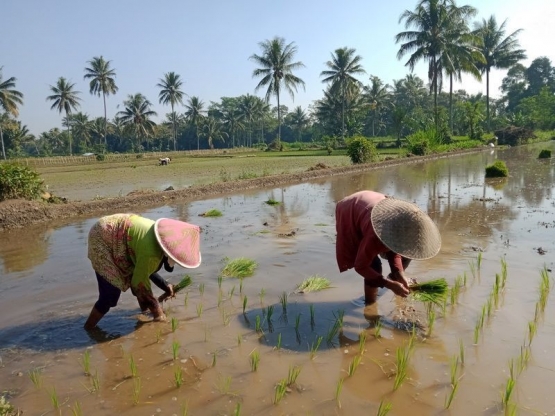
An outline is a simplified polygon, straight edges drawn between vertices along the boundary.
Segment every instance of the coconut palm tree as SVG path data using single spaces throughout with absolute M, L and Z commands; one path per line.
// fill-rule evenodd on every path
M 299 105 L 293 111 L 293 112 L 288 115 L 290 127 L 297 133 L 297 141 L 302 141 L 302 135 L 303 129 L 309 124 L 309 119 L 307 115 Z
M 167 106 L 168 102 L 171 106 L 171 113 L 174 113 L 174 106 L 177 104 L 183 104 L 183 98 L 184 92 L 180 89 L 183 83 L 179 75 L 174 72 L 167 72 L 157 85 L 161 90 L 159 94 L 159 102 Z M 174 119 L 173 129 L 174 152 L 176 149 L 177 124 Z
M 204 116 L 204 102 L 196 96 L 191 96 L 185 106 L 186 110 L 185 112 L 185 116 L 188 122 L 194 127 L 197 140 L 197 150 L 201 149 L 200 148 L 199 139 L 199 126 L 200 122 Z
M 80 106 L 79 101 L 81 100 L 77 95 L 81 93 L 74 90 L 75 84 L 67 81 L 64 77 L 60 77 L 55 86 L 50 85 L 50 89 L 53 94 L 47 97 L 47 101 L 52 101 L 53 103 L 50 109 L 56 109 L 60 114 L 64 111 L 68 120 L 70 115 L 70 114 Z M 67 124 L 68 132 L 69 154 L 72 155 L 72 142 L 70 128 L 70 123 Z
M 150 109 L 151 105 L 150 101 L 140 93 L 133 95 L 128 95 L 128 99 L 123 102 L 125 109 L 117 113 L 116 116 L 120 118 L 123 124 L 130 127 L 133 131 L 136 139 L 136 145 L 138 149 L 143 138 L 147 138 L 154 133 L 155 122 L 150 119 L 152 117 L 157 115 L 157 113 Z
M 82 150 L 87 148 L 89 146 L 91 138 L 91 122 L 88 117 L 88 115 L 81 112 L 73 114 L 69 117 L 69 122 L 70 124 L 77 143 L 81 142 L 81 146 Z
M 486 115 L 488 131 L 491 127 L 490 122 L 489 83 L 489 75 L 491 70 L 495 68 L 500 69 L 508 69 L 519 61 L 526 58 L 525 50 L 521 49 L 517 37 L 522 30 L 518 29 L 505 37 L 506 27 L 506 20 L 499 26 L 494 15 L 487 19 L 483 19 L 481 23 L 476 23 L 474 32 L 480 39 L 479 48 L 484 58 L 484 62 L 477 65 L 482 74 L 486 73 Z
M 365 95 L 372 112 L 372 136 L 375 136 L 375 122 L 380 116 L 382 111 L 389 107 L 391 104 L 391 96 L 390 87 L 388 84 L 384 84 L 380 78 L 376 76 L 370 76 L 371 85 L 365 87 Z
M 259 100 L 257 100 L 257 97 L 249 94 L 247 94 L 240 97 L 238 109 L 243 118 L 248 124 L 248 139 L 245 144 L 249 147 L 252 146 L 252 124 L 254 120 L 257 113 L 257 108 L 259 104 Z
M 9 77 L 6 81 L 2 81 L 2 67 L 0 67 L 0 107 L 3 111 L 16 117 L 18 116 L 19 112 L 18 106 L 23 104 L 23 94 L 15 89 L 16 77 Z M 5 161 L 6 159 L 6 154 L 4 146 L 3 133 L 0 122 L 0 139 L 2 147 L 2 154 Z
M 249 58 L 261 67 L 253 70 L 252 77 L 262 77 L 255 89 L 256 92 L 261 88 L 267 86 L 265 98 L 268 103 L 271 96 L 275 95 L 277 99 L 278 117 L 278 142 L 281 138 L 281 122 L 280 95 L 282 88 L 286 88 L 292 99 L 297 91 L 298 86 L 302 86 L 304 91 L 305 85 L 303 80 L 293 74 L 294 70 L 306 66 L 300 61 L 294 62 L 294 57 L 297 52 L 297 48 L 293 42 L 286 44 L 285 39 L 280 37 L 275 37 L 272 39 L 258 43 L 262 51 L 260 55 L 254 54 Z
M 222 125 L 215 118 L 211 117 L 207 117 L 202 124 L 202 135 L 207 139 L 207 143 L 210 149 L 214 149 L 214 144 L 213 144 L 215 140 L 220 140 L 225 142 L 226 133 L 222 131 Z
M 111 61 L 107 61 L 101 56 L 99 57 L 93 57 L 93 59 L 88 62 L 90 66 L 85 68 L 85 72 L 84 79 L 89 79 L 90 81 L 89 85 L 91 94 L 100 96 L 102 94 L 104 109 L 104 143 L 106 146 L 107 125 L 106 96 L 117 93 L 118 89 L 115 83 L 114 77 L 116 76 L 115 69 L 110 68 Z
M 342 136 L 343 142 L 345 137 L 345 106 L 347 94 L 353 87 L 362 85 L 360 81 L 354 77 L 357 75 L 365 74 L 366 72 L 360 63 L 363 58 L 359 55 L 355 55 L 356 49 L 344 47 L 336 49 L 331 55 L 332 59 L 326 62 L 327 70 L 322 71 L 320 76 L 325 77 L 322 82 L 331 84 L 332 93 L 335 91 L 339 92 L 342 102 Z
M 235 134 L 236 132 L 244 129 L 243 119 L 243 115 L 235 108 L 227 108 L 222 111 L 222 118 L 223 124 L 227 129 L 231 138 L 231 147 L 234 148 L 235 146 Z

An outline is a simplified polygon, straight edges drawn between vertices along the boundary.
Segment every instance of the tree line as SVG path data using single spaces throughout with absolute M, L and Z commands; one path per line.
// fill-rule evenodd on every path
M 219 102 L 206 103 L 199 97 L 186 95 L 181 75 L 175 72 L 166 72 L 156 85 L 159 89 L 158 102 L 170 107 L 165 120 L 157 124 L 152 120 L 157 114 L 152 108 L 152 103 L 142 93 L 130 94 L 123 102 L 123 109 L 108 119 L 105 101 L 117 93 L 116 72 L 112 62 L 101 56 L 93 57 L 84 69 L 84 79 L 89 81 L 89 94 L 103 98 L 104 116 L 93 118 L 79 110 L 82 99 L 74 84 L 62 76 L 52 86 L 46 99 L 54 110 L 61 114 L 63 130 L 53 128 L 34 137 L 16 117 L 25 97 L 16 88 L 16 77 L 3 81 L 0 70 L 0 134 L 3 156 L 52 155 L 113 152 L 165 151 L 223 147 L 279 146 L 280 140 L 309 142 L 320 141 L 337 143 L 355 135 L 396 137 L 398 146 L 405 135 L 431 128 L 444 138 L 454 135 L 467 135 L 474 139 L 501 126 L 514 125 L 542 129 L 555 128 L 555 68 L 547 57 L 538 57 L 527 68 L 519 62 L 527 57 L 518 40 L 519 30 L 506 34 L 506 21 L 499 24 L 495 16 L 470 24 L 478 10 L 468 5 L 458 6 L 454 0 L 420 0 L 414 10 L 405 10 L 398 19 L 406 28 L 396 36 L 398 60 L 404 60 L 411 73 L 389 84 L 376 76 L 367 73 L 362 64 L 363 59 L 353 48 L 343 47 L 333 51 L 320 74 L 324 87 L 323 96 L 305 109 L 298 107 L 290 109 L 280 103 L 284 92 L 293 97 L 306 83 L 294 73 L 305 64 L 296 58 L 299 52 L 296 44 L 277 37 L 259 43 L 259 51 L 248 58 L 256 66 L 251 75 L 258 81 L 254 91 L 265 91 L 264 98 L 249 94 L 233 97 L 222 97 Z M 486 94 L 469 95 L 465 90 L 453 90 L 454 83 L 469 75 L 481 81 L 485 78 Z M 490 98 L 489 77 L 493 69 L 509 69 L 501 87 L 502 96 L 498 99 Z M 428 80 L 423 80 L 412 73 L 418 61 L 428 65 Z

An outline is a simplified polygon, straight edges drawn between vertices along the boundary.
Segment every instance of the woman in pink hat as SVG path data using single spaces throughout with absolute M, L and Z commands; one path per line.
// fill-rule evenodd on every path
M 110 308 L 117 305 L 121 292 L 131 288 L 132 293 L 136 296 L 142 311 L 150 310 L 156 322 L 165 320 L 163 309 L 151 290 L 151 280 L 169 296 L 173 296 L 173 289 L 157 273 L 163 265 L 165 270 L 171 272 L 175 264 L 188 268 L 196 268 L 201 264 L 200 243 L 200 227 L 181 221 L 164 218 L 155 221 L 133 214 L 116 214 L 100 218 L 89 231 L 88 248 L 88 255 L 97 278 L 99 291 L 99 297 L 84 325 L 85 329 L 93 329 Z

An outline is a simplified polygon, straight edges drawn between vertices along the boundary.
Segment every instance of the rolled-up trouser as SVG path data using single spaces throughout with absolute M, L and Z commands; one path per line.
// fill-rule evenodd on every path
M 99 297 L 97 301 L 94 306 L 97 311 L 103 314 L 107 313 L 111 307 L 115 307 L 117 305 L 119 298 L 121 294 L 121 290 L 117 288 L 111 284 L 102 276 L 96 272 L 95 272 L 98 284 L 99 293 Z

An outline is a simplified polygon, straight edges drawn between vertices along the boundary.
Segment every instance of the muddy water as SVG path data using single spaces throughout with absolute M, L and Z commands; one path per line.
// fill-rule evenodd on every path
M 167 314 L 179 323 L 174 333 L 169 323 L 151 323 L 139 313 L 134 297 L 127 293 L 101 323 L 102 330 L 90 335 L 80 329 L 96 297 L 96 282 L 86 256 L 86 237 L 94 218 L 0 235 L 0 390 L 28 415 L 54 414 L 50 396 L 55 388 L 64 415 L 79 404 L 84 414 L 177 415 L 187 406 L 190 414 L 233 414 L 240 404 L 240 414 L 376 414 L 380 401 L 392 402 L 392 415 L 468 414 L 503 414 L 500 398 L 509 375 L 509 360 L 517 359 L 528 338 L 528 322 L 533 320 L 542 266 L 552 269 L 555 250 L 555 163 L 535 159 L 543 145 L 483 153 L 332 178 L 295 186 L 263 190 L 140 212 L 151 219 L 170 215 L 202 226 L 203 265 L 190 273 L 194 282 L 186 297 L 183 293 L 166 306 Z M 337 200 L 360 189 L 371 189 L 412 201 L 423 207 L 438 224 L 444 241 L 441 252 L 434 259 L 410 264 L 409 274 L 420 279 L 446 277 L 451 284 L 466 273 L 466 285 L 455 302 L 438 311 L 432 334 L 427 337 L 425 309 L 384 294 L 373 308 L 361 306 L 362 280 L 352 271 L 339 275 L 334 259 L 334 207 Z M 551 349 L 555 342 L 555 322 L 551 295 L 544 313 L 538 319 L 529 364 L 518 375 L 512 399 L 521 414 L 555 414 L 555 402 L 551 394 L 555 365 Z M 421 323 L 405 383 L 393 392 L 396 348 L 406 345 L 410 335 L 395 324 L 411 306 L 410 318 Z M 253 257 L 259 265 L 255 275 L 242 281 L 228 279 L 219 288 L 217 278 L 225 257 Z M 475 343 L 475 327 L 504 258 L 507 263 L 507 283 Z M 295 285 L 314 273 L 330 278 L 333 288 L 318 293 L 294 294 Z M 450 388 L 450 359 L 459 355 L 462 341 L 465 365 L 459 368 L 458 390 L 449 411 L 442 410 Z M 279 404 L 273 404 L 276 383 L 287 377 L 289 366 L 300 366 L 300 376 Z M 497 158 L 506 161 L 512 175 L 506 180 L 483 180 L 484 167 Z M 359 353 L 359 333 L 368 335 L 360 365 L 352 376 L 347 375 L 350 362 Z M 336 317 L 344 313 L 344 330 L 327 340 Z M 35 387 L 27 374 L 34 369 L 40 370 L 41 387 Z M 209 208 L 221 209 L 222 218 L 198 217 Z M 253 373 L 249 359 L 254 350 L 261 356 L 258 370 Z M 84 374 L 82 364 L 85 352 L 89 352 L 91 377 Z M 177 368 L 182 370 L 183 386 L 174 386 Z M 137 378 L 131 378 L 130 358 L 137 364 Z M 323 340 L 314 355 L 309 351 L 321 335 Z M 282 202 L 277 207 L 264 204 L 269 197 Z M 177 361 L 172 359 L 172 346 L 179 342 Z M 286 314 L 279 299 L 288 293 Z M 478 251 L 484 252 L 480 269 L 476 265 Z M 381 322 L 381 336 L 376 339 L 376 321 Z M 176 283 L 180 276 L 167 274 L 167 278 Z M 255 330 L 257 319 L 261 322 L 262 333 Z M 336 401 L 338 381 L 344 381 Z M 94 374 L 100 390 L 93 391 Z M 271 320 L 267 319 L 270 305 L 274 307 Z M 246 314 L 242 313 L 246 296 Z

